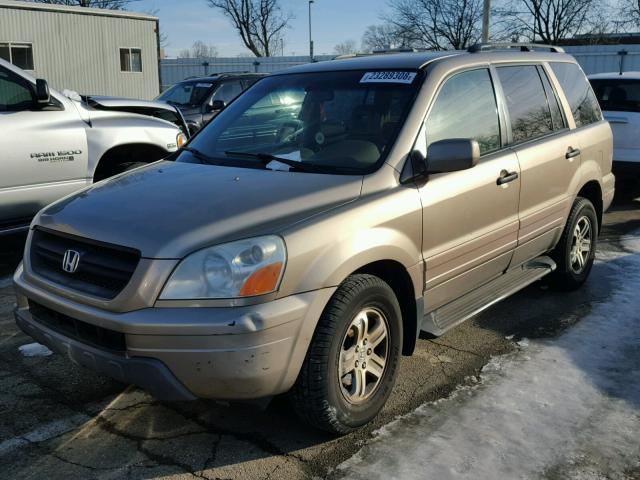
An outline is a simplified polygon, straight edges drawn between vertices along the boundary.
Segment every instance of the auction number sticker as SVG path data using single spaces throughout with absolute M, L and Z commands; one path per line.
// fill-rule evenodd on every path
M 376 72 L 366 72 L 361 79 L 359 83 L 399 83 L 408 84 L 412 83 L 416 76 L 416 72 L 396 71 L 380 71 Z

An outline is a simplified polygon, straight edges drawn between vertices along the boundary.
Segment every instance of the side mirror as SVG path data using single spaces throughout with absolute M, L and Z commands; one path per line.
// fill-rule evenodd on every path
M 207 112 L 214 112 L 219 111 L 225 108 L 226 106 L 226 102 L 221 100 L 214 100 L 212 103 L 207 105 L 206 108 Z
M 46 80 L 42 79 L 36 79 L 36 85 L 35 92 L 36 102 L 40 105 L 45 105 L 50 103 L 50 93 L 48 85 Z
M 478 163 L 480 156 L 480 149 L 477 141 L 470 139 L 448 139 L 435 142 L 430 145 L 427 150 L 427 173 L 441 173 L 458 171 L 471 168 Z

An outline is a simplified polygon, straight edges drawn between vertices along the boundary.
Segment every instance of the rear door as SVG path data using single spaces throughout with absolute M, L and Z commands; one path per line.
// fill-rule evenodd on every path
M 622 77 L 606 79 L 592 79 L 591 83 L 606 120 L 610 123 L 613 132 L 614 142 L 614 149 L 613 160 L 619 162 L 637 162 L 640 167 L 640 79 L 630 79 Z
M 85 126 L 72 104 L 65 105 L 52 97 L 51 104 L 45 107 L 37 106 L 34 99 L 34 88 L 30 82 L 6 68 L 0 66 L 0 227 L 27 222 L 41 208 L 63 196 L 87 185 L 87 146 Z
M 543 67 L 534 64 L 528 65 L 496 65 L 495 69 L 500 82 L 506 105 L 509 143 L 518 158 L 522 174 L 519 212 L 520 228 L 518 235 L 518 247 L 514 255 L 512 266 L 516 266 L 549 250 L 553 245 L 562 229 L 573 200 L 572 195 L 580 178 L 580 151 L 574 135 L 568 128 L 560 107 L 559 101 Z

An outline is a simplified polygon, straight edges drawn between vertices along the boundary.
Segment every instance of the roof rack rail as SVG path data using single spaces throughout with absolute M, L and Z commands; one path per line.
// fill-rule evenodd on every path
M 362 52 L 346 54 L 338 55 L 332 59 L 334 60 L 338 60 L 369 56 L 402 53 L 410 53 L 425 52 L 430 50 L 423 48 L 401 47 L 396 48 L 380 49 L 376 49 L 370 52 Z
M 554 53 L 564 53 L 564 49 L 558 46 L 552 45 L 532 43 L 477 43 L 467 48 L 468 53 L 477 53 L 494 50 L 505 49 L 507 50 L 512 49 L 518 49 L 525 52 L 540 50 L 547 50 Z
M 235 75 L 240 75 L 244 74 L 255 73 L 256 72 L 246 71 L 232 71 L 230 72 L 215 72 L 208 75 L 212 77 L 228 75 L 230 76 Z

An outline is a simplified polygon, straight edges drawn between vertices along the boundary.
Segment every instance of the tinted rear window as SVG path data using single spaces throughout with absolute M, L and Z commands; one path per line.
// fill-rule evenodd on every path
M 580 127 L 601 120 L 602 117 L 598 103 L 589 83 L 581 70 L 576 64 L 570 63 L 560 63 L 552 62 L 550 65 L 562 88 L 568 101 L 577 127 Z
M 602 110 L 634 112 L 640 112 L 640 80 L 620 79 L 598 79 L 590 80 L 597 98 Z

